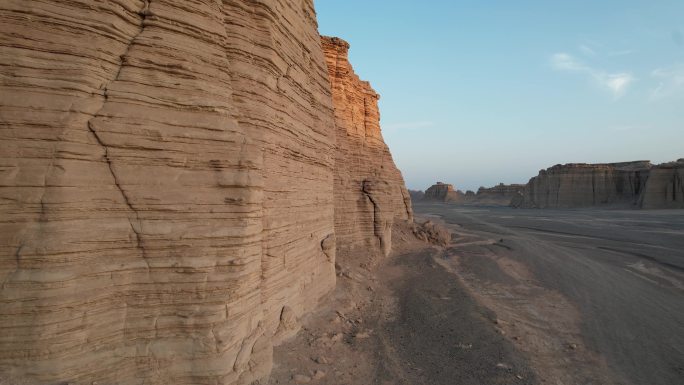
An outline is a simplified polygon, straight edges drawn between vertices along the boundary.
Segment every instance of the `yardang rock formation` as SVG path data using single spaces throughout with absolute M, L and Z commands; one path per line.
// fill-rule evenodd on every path
M 0 4 L 2 27 L 1 85 L 0 208 L 1 343 L 0 368 L 4 380 L 33 383 L 178 384 L 247 384 L 269 373 L 273 346 L 297 330 L 297 318 L 311 310 L 335 285 L 335 248 L 343 254 L 366 247 L 386 255 L 391 245 L 391 221 L 413 217 L 407 191 L 380 134 L 377 95 L 354 75 L 346 58 L 346 45 L 339 40 L 324 38 L 322 50 L 312 0 L 294 3 L 286 0 L 173 2 L 166 0 L 34 2 L 8 0 Z

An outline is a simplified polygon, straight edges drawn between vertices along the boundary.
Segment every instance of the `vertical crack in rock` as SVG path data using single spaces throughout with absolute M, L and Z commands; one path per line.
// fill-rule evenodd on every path
M 103 103 L 99 110 L 88 120 L 87 125 L 88 129 L 93 135 L 97 142 L 104 149 L 104 158 L 107 164 L 115 185 L 120 192 L 126 205 L 134 214 L 139 228 L 137 228 L 129 218 L 129 224 L 136 238 L 136 247 L 140 250 L 149 272 L 150 266 L 142 236 L 142 223 L 139 212 L 133 205 L 129 197 L 124 190 L 114 169 L 113 161 L 109 153 L 109 146 L 103 140 L 93 125 L 93 120 L 97 118 L 104 109 L 107 103 L 108 97 L 108 88 L 110 84 L 117 81 L 120 76 L 130 50 L 138 37 L 144 30 L 146 18 L 150 15 L 150 6 L 151 0 L 143 0 L 143 6 L 138 13 L 141 17 L 140 24 L 140 28 L 134 36 L 129 41 L 124 52 L 120 57 L 120 64 L 115 75 L 109 83 L 105 85 L 103 92 Z
M 12 278 L 20 271 L 21 267 L 21 252 L 25 245 L 23 241 L 17 248 L 14 254 L 16 265 L 16 267 L 12 273 L 8 274 L 3 282 L 2 287 L 4 290 L 5 288 L 7 283 L 11 282 Z
M 362 184 L 362 193 L 369 199 L 373 206 L 372 217 L 372 222 L 374 235 L 378 240 L 380 245 L 380 249 L 383 255 L 387 256 L 391 250 L 391 231 L 393 219 L 393 213 L 388 208 L 392 206 L 383 202 L 388 199 L 390 195 L 387 190 L 386 182 L 379 180 L 364 180 Z M 383 200 L 382 204 L 379 200 Z
M 408 191 L 405 192 L 400 186 L 399 189 L 404 201 L 404 207 L 408 218 L 413 218 L 412 209 L 410 206 L 410 196 L 408 195 Z

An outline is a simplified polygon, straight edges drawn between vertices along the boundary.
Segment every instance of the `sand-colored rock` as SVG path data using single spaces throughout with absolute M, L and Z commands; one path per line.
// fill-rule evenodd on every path
M 283 0 L 246 1 L 92 0 L 48 1 L 5 0 L 0 5 L 0 268 L 2 287 L 0 298 L 0 374 L 7 382 L 92 384 L 247 384 L 269 373 L 274 333 L 285 320 L 284 331 L 334 286 L 334 227 L 333 178 L 335 135 L 328 71 L 318 35 L 312 0 L 294 2 Z M 353 218 L 374 232 L 373 219 L 360 216 Z M 369 142 L 379 145 L 379 131 L 370 130 Z M 378 111 L 370 109 L 365 115 L 370 122 Z
M 381 132 L 378 105 L 379 95 L 373 90 L 368 82 L 359 79 L 348 60 L 349 43 L 334 37 L 322 37 L 322 45 L 328 67 L 328 74 L 331 85 L 336 127 L 336 158 L 334 187 L 335 205 L 335 230 L 337 242 L 337 258 L 341 260 L 352 253 L 367 253 L 386 256 L 391 248 L 391 231 L 394 220 L 412 220 L 411 201 L 400 171 L 396 167 Z
M 424 195 L 423 199 L 427 201 L 455 202 L 463 200 L 465 194 L 459 190 L 455 190 L 453 185 L 440 182 L 436 182 L 435 184 L 426 189 Z
M 640 199 L 641 207 L 645 209 L 684 209 L 684 158 L 674 162 L 666 163 L 655 166 L 650 170 L 648 178 Z
M 525 187 L 522 198 L 516 198 L 517 207 L 538 208 L 568 208 L 604 206 L 609 207 L 638 207 L 641 194 L 645 187 L 649 172 L 652 166 L 649 161 L 636 161 L 632 162 L 600 164 L 575 164 L 557 165 L 541 171 L 538 176 L 532 178 Z

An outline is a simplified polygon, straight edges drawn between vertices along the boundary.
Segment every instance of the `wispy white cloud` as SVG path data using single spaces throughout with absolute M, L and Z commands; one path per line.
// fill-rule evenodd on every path
M 636 79 L 632 74 L 627 72 L 613 73 L 591 67 L 568 53 L 557 53 L 551 56 L 551 64 L 556 70 L 570 72 L 585 74 L 594 80 L 599 86 L 611 92 L 614 97 L 618 98 L 622 96 Z
M 417 121 L 415 122 L 400 122 L 396 123 L 384 124 L 382 126 L 383 129 L 390 130 L 413 129 L 427 128 L 436 125 L 431 121 Z
M 657 81 L 658 81 L 658 85 L 650 91 L 650 100 L 654 101 L 662 99 L 684 90 L 684 65 L 680 64 L 669 68 L 658 68 L 651 72 L 651 77 Z
M 591 69 L 576 59 L 572 55 L 565 53 L 557 53 L 552 56 L 551 61 L 555 69 L 559 70 L 574 71 L 581 72 L 590 70 Z
M 615 74 L 597 74 L 597 80 L 602 84 L 611 90 L 615 96 L 621 96 L 626 90 L 635 80 L 635 79 L 631 74 L 627 73 L 619 73 Z
M 596 55 L 596 51 L 590 47 L 591 46 L 585 44 L 581 44 L 579 47 L 579 50 L 585 55 L 590 56 L 594 56 Z

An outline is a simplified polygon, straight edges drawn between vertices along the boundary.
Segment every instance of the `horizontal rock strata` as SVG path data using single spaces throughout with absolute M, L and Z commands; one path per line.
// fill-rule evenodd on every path
M 335 134 L 329 79 L 311 0 L 293 2 L 284 0 L 244 1 L 95 0 L 45 1 L 4 0 L 0 5 L 0 227 L 0 274 L 3 284 L 0 299 L 0 383 L 144 384 L 247 384 L 269 373 L 272 345 L 296 330 L 296 320 L 334 286 L 335 208 L 333 191 Z M 358 184 L 358 194 L 379 195 L 368 207 L 403 206 L 402 198 L 383 191 L 393 189 L 367 177 L 368 187 Z M 355 219 L 376 233 L 383 231 L 365 211 Z M 377 109 L 352 114 L 371 121 Z M 372 160 L 387 165 L 389 154 Z M 364 95 L 359 103 L 372 102 L 372 95 Z M 380 147 L 378 133 L 370 142 Z
M 379 95 L 373 90 L 368 82 L 359 79 L 348 60 L 349 44 L 342 39 L 331 37 L 322 37 L 322 45 L 328 67 L 328 74 L 331 85 L 336 127 L 336 152 L 334 180 L 335 212 L 335 232 L 337 240 L 337 257 L 342 259 L 353 252 L 370 252 L 382 257 L 390 252 L 392 223 L 396 220 L 412 220 L 412 211 L 410 197 L 400 172 L 395 165 L 390 152 L 383 139 L 380 127 L 378 105 Z

